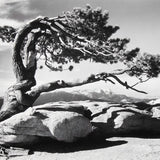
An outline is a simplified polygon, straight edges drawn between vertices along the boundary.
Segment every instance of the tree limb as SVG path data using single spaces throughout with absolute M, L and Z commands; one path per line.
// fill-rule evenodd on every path
M 53 82 L 48 82 L 50 83 L 43 84 L 37 87 L 33 88 L 29 94 L 31 96 L 36 98 L 43 92 L 47 92 L 62 88 L 69 88 L 83 85 L 95 82 L 102 80 L 100 79 L 94 75 L 89 76 L 87 79 L 86 79 L 80 82 L 66 82 L 62 80 L 58 80 Z
M 117 82 L 123 86 L 127 87 L 126 88 L 126 89 L 130 89 L 140 93 L 146 94 L 148 93 L 134 88 L 134 86 L 132 86 L 128 85 L 126 81 L 125 82 L 121 81 L 118 77 L 112 74 L 108 74 L 108 77 L 110 77 L 114 78 Z
M 86 79 L 80 82 L 66 82 L 62 80 L 58 80 L 53 82 L 48 82 L 50 83 L 43 84 L 32 89 L 29 93 L 29 95 L 35 99 L 36 100 L 42 92 L 47 92 L 52 91 L 58 89 L 65 88 L 69 88 L 83 85 L 91 83 L 97 82 L 101 80 L 106 81 L 108 81 L 114 84 L 116 83 L 111 80 L 108 78 L 112 78 L 114 79 L 123 86 L 127 88 L 125 89 L 130 89 L 140 93 L 147 94 L 146 92 L 136 89 L 131 86 L 126 83 L 128 82 L 125 82 L 121 81 L 118 77 L 112 74 L 108 73 L 99 73 L 101 74 L 92 75 L 90 76 Z
M 131 86 L 134 87 L 139 84 L 142 83 L 146 82 L 151 78 L 148 78 L 144 80 L 141 79 L 136 83 L 133 85 Z

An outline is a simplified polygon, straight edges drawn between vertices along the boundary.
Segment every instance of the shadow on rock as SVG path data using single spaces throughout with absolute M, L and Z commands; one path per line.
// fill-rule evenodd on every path
M 125 130 L 124 128 L 124 130 L 120 128 L 116 129 L 113 128 L 113 123 L 107 124 L 109 123 L 96 122 L 92 122 L 92 125 L 96 126 L 95 127 L 94 132 L 93 132 L 89 135 L 92 137 L 94 137 L 98 139 L 103 137 L 103 139 L 105 139 L 115 137 L 128 137 L 137 138 L 141 138 L 148 139 L 146 138 L 155 139 L 160 139 L 160 132 L 155 131 L 147 129 L 146 130 L 142 128 L 143 129 L 134 130 L 136 129 L 130 130 Z M 157 127 L 156 125 L 155 129 Z M 154 126 L 153 127 L 154 129 Z
M 113 147 L 118 145 L 122 145 L 127 143 L 128 142 L 123 140 L 113 141 L 108 141 L 104 139 L 83 139 L 73 143 L 68 143 L 60 142 L 48 139 L 49 140 L 45 140 L 41 143 L 34 145 L 32 149 L 34 151 L 41 151 L 51 153 L 64 153 L 75 152 L 79 151 L 92 150 L 104 148 Z

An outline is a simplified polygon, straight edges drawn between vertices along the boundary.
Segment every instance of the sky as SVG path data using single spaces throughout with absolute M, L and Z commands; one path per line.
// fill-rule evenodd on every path
M 153 54 L 160 54 L 160 44 L 159 46 L 160 38 L 160 23 L 159 19 L 160 13 L 159 6 L 160 8 L 160 0 L 44 0 L 0 0 L 0 26 L 7 25 L 11 25 L 15 27 L 19 27 L 28 21 L 40 15 L 44 16 L 53 17 L 60 15 L 63 11 L 67 11 L 71 10 L 75 7 L 85 7 L 88 3 L 94 8 L 100 7 L 104 10 L 108 10 L 110 15 L 109 24 L 114 25 L 120 26 L 120 28 L 114 36 L 124 38 L 129 38 L 132 40 L 128 46 L 128 48 L 140 47 L 141 51 Z M 106 71 L 109 69 L 104 65 L 89 64 L 85 62 L 81 65 L 74 66 L 75 69 L 71 72 L 67 71 L 62 73 L 51 73 L 44 69 L 37 72 L 38 83 L 41 83 L 58 79 L 65 79 L 69 81 L 87 77 L 91 72 L 96 73 Z M 0 42 L 0 95 L 3 95 L 4 91 L 12 84 L 15 82 L 15 78 L 13 74 L 11 62 L 12 49 L 12 44 L 8 44 Z M 104 88 L 104 87 L 108 88 L 113 92 L 122 94 L 126 94 L 130 96 L 145 98 L 146 97 L 160 97 L 159 87 L 160 78 L 159 77 L 137 87 L 148 92 L 148 95 L 143 95 L 126 89 L 119 85 L 115 85 L 105 84 L 101 82 L 98 86 Z M 135 78 L 130 78 L 126 76 L 122 76 L 122 79 L 128 80 L 131 84 L 135 82 Z

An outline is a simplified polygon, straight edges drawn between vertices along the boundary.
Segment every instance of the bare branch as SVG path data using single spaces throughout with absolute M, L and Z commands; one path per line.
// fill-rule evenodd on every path
M 114 70 L 117 72 L 113 72 L 110 74 L 117 75 L 121 75 L 130 71 L 131 71 L 131 68 L 127 69 L 120 69 Z
M 110 77 L 114 78 L 117 82 L 121 84 L 121 85 L 126 87 L 126 89 L 130 89 L 140 93 L 148 94 L 146 92 L 136 89 L 132 86 L 128 85 L 127 82 L 125 82 L 121 81 L 118 77 L 112 74 L 108 74 L 108 77 Z
M 141 83 L 148 82 L 146 81 L 150 80 L 150 78 L 148 78 L 144 80 L 141 79 L 136 83 L 133 85 L 131 86 L 134 87 L 139 84 Z
M 82 37 L 76 36 L 71 34 L 67 32 L 56 24 L 56 23 L 58 23 L 53 21 L 51 25 L 51 26 L 55 28 L 62 33 L 67 36 L 74 40 L 82 42 L 85 42 L 85 39 Z

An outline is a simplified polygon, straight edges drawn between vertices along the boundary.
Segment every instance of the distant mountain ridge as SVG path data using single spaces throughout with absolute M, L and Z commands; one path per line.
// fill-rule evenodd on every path
M 108 93 L 110 92 L 106 92 L 103 90 L 94 91 L 82 90 L 69 91 L 71 90 L 67 91 L 58 91 L 50 92 L 43 94 L 38 98 L 34 104 L 35 105 L 43 104 L 46 103 L 50 102 L 65 101 L 76 101 L 93 100 L 102 101 L 118 103 L 123 102 L 135 102 L 144 101 L 148 101 L 148 99 L 141 99 L 125 96 L 127 95 L 114 94 Z
M 38 98 L 34 104 L 37 105 L 46 103 L 50 102 L 65 101 L 78 101 L 89 100 L 90 98 L 82 94 L 79 94 L 69 93 L 65 91 L 54 91 L 56 92 L 51 92 L 43 94 Z
M 125 96 L 127 95 L 115 94 L 110 92 L 106 90 L 107 91 L 100 89 L 101 90 L 96 90 L 94 91 L 93 89 L 89 90 L 85 90 L 86 89 L 82 90 L 64 90 L 48 92 L 43 94 L 38 98 L 34 104 L 34 105 L 38 105 L 50 102 L 65 101 L 83 101 L 87 100 L 102 101 L 117 103 L 124 102 L 137 102 L 142 101 L 147 102 L 151 100 L 149 99 L 141 99 Z M 3 99 L 1 96 L 0 98 L 0 105 L 1 107 L 3 103 Z

